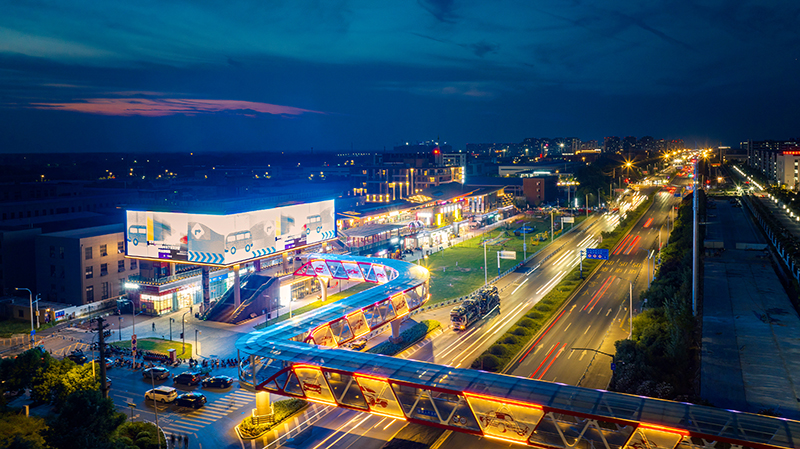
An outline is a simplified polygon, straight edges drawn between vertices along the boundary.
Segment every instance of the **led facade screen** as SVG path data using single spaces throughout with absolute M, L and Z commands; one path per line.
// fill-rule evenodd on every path
M 142 211 L 127 211 L 126 236 L 126 255 L 133 257 L 159 259 L 175 262 L 220 265 L 228 265 L 332 239 L 336 235 L 334 217 L 334 200 L 330 200 L 236 214 L 224 215 L 196 214 Z

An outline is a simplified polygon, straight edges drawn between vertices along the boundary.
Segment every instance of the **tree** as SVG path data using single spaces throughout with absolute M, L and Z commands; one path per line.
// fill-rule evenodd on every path
M 29 417 L 13 412 L 9 412 L 4 414 L 0 415 L 0 447 L 7 448 L 17 448 L 44 449 L 48 447 L 42 434 L 47 428 L 42 418 L 36 417 Z
M 51 446 L 61 449 L 84 449 L 105 448 L 110 446 L 112 437 L 116 430 L 127 419 L 123 413 L 117 412 L 112 400 L 108 398 L 103 398 L 97 389 L 76 391 L 68 396 L 60 412 L 50 423 L 50 427 L 46 434 L 47 440 Z
M 141 422 L 126 422 L 118 428 L 113 439 L 116 448 L 123 449 L 155 449 L 159 446 L 156 440 L 157 431 L 155 425 L 151 423 Z M 161 439 L 160 447 L 166 448 L 166 436 L 159 432 Z
M 62 360 L 54 360 L 45 367 L 38 370 L 32 375 L 31 398 L 34 402 L 49 403 L 54 402 L 60 390 L 60 385 L 64 376 L 72 369 L 76 366 L 75 363 L 68 359 Z
M 43 351 L 37 347 L 26 351 L 11 359 L 4 359 L 0 365 L 0 381 L 2 381 L 4 390 L 9 391 L 17 391 L 29 388 L 34 384 L 33 379 L 35 375 L 48 367 L 55 359 L 51 357 L 49 353 Z

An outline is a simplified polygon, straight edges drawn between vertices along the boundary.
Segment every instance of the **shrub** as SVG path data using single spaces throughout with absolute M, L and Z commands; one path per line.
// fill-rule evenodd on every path
M 527 318 L 523 318 L 523 319 L 519 321 L 518 325 L 527 328 L 533 327 L 536 324 L 533 319 Z M 520 335 L 522 334 L 518 334 L 516 335 Z
M 511 330 L 511 333 L 515 335 L 516 336 L 523 337 L 527 336 L 531 334 L 531 332 L 527 327 L 517 326 Z M 509 338 L 513 336 L 510 336 L 506 338 Z
M 394 355 L 400 352 L 414 344 L 423 338 L 429 333 L 441 326 L 440 322 L 433 320 L 424 320 L 400 333 L 401 341 L 398 343 L 393 343 L 388 340 L 383 342 L 365 352 L 387 355 Z
M 256 438 L 273 427 L 279 424 L 284 420 L 296 412 L 302 409 L 307 405 L 306 401 L 299 399 L 288 399 L 273 403 L 274 422 L 270 423 L 264 423 L 258 424 L 250 417 L 245 418 L 238 427 L 240 432 L 244 438 Z
M 529 319 L 534 320 L 539 320 L 544 317 L 544 314 L 540 311 L 535 308 L 526 314 L 526 315 Z
M 474 362 L 473 361 L 472 367 L 476 369 L 481 369 L 487 371 L 497 371 L 500 367 L 500 359 L 492 354 L 486 353 L 481 356 Z
M 499 357 L 504 357 L 508 354 L 508 350 L 504 345 L 500 344 L 493 344 L 489 349 L 490 353 Z

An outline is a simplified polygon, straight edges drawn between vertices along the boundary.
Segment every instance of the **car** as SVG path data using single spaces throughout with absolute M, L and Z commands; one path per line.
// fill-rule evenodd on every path
M 149 390 L 145 392 L 145 399 L 151 400 L 155 402 L 160 402 L 165 403 L 174 401 L 177 398 L 178 394 L 176 389 L 172 387 L 166 386 L 160 386 L 153 389 Z
M 106 376 L 106 387 L 109 388 L 111 387 L 112 383 L 112 381 L 110 377 Z
M 190 372 L 184 372 L 177 375 L 173 378 L 173 382 L 177 384 L 195 385 L 199 384 L 201 380 L 200 376 L 194 373 Z
M 233 380 L 230 376 L 218 375 L 216 376 L 210 377 L 203 379 L 201 383 L 203 388 L 226 388 L 232 386 Z
M 151 367 L 143 370 L 142 375 L 145 380 L 161 380 L 168 379 L 171 375 L 169 371 L 165 368 L 161 367 Z
M 184 407 L 189 407 L 197 409 L 201 407 L 206 404 L 207 400 L 205 396 L 200 393 L 186 393 L 178 395 L 174 402 L 176 405 Z
M 79 352 L 73 352 L 66 357 L 71 360 L 75 363 L 79 365 L 81 365 L 85 364 L 88 360 L 88 359 L 82 352 L 78 353 Z

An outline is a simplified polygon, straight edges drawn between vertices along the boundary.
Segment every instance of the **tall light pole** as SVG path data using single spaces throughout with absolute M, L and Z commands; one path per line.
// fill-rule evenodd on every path
M 693 194 L 693 254 L 692 289 L 692 305 L 693 315 L 697 316 L 697 300 L 698 278 L 698 266 L 699 262 L 698 245 L 698 234 L 699 230 L 698 219 L 698 184 L 697 180 L 698 176 L 698 164 L 699 158 L 696 158 L 694 162 Z
M 186 312 L 182 315 L 182 330 L 181 334 L 182 340 L 182 354 L 186 353 L 185 352 L 185 315 L 192 312 L 192 309 L 190 305 L 190 311 Z
M 16 288 L 17 291 L 27 291 L 29 294 L 30 309 L 31 317 L 31 340 L 34 344 L 35 346 L 35 333 L 33 319 L 33 298 L 31 290 L 27 288 Z
M 483 242 L 484 252 L 484 259 L 485 279 L 485 286 L 488 285 L 488 266 L 486 248 L 486 241 L 484 238 Z
M 172 341 L 172 323 L 175 321 L 173 317 L 172 319 L 170 316 L 169 321 L 169 340 Z
M 630 323 L 629 335 L 628 339 L 632 339 L 632 314 L 633 310 L 632 303 L 632 292 L 633 282 L 629 281 L 630 285 L 629 290 L 629 325 Z

